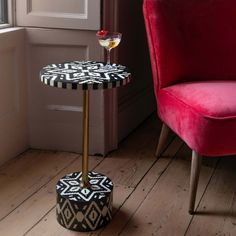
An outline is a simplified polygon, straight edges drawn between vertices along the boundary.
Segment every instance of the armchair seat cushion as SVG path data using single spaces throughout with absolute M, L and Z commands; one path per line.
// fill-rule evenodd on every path
M 157 94 L 157 99 L 160 118 L 189 145 L 190 148 L 203 155 L 212 156 L 230 155 L 236 153 L 236 81 L 214 81 L 193 82 L 183 83 L 174 85 L 160 89 Z

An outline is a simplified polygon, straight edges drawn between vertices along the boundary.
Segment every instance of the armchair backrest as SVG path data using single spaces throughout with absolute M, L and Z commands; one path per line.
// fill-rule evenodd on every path
M 209 80 L 236 80 L 236 0 L 144 0 L 143 9 L 149 45 L 155 91 L 156 92 L 161 88 L 184 81 Z

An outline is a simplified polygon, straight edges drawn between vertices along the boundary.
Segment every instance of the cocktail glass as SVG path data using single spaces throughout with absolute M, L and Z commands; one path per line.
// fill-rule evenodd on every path
M 98 31 L 96 35 L 97 35 L 99 43 L 99 44 L 107 50 L 107 59 L 106 64 L 104 69 L 110 69 L 114 67 L 111 64 L 110 57 L 110 53 L 111 49 L 112 49 L 118 46 L 121 40 L 122 34 L 118 32 L 113 32 L 102 30 L 100 31 Z

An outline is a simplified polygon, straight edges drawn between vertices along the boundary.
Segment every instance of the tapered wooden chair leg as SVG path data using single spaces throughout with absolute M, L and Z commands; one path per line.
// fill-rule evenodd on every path
M 155 154 L 156 157 L 160 157 L 161 153 L 162 152 L 165 145 L 166 140 L 168 136 L 169 130 L 170 130 L 168 126 L 167 125 L 163 123 L 162 128 L 158 142 Z
M 192 153 L 191 171 L 190 180 L 190 192 L 189 209 L 189 213 L 192 214 L 194 213 L 195 202 L 197 190 L 199 177 L 201 166 L 202 156 L 197 153 L 193 150 Z

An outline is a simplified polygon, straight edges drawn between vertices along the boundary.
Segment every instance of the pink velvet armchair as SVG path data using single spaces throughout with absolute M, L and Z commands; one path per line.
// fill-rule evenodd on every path
M 236 0 L 230 0 L 144 0 L 143 9 L 152 67 L 154 87 L 159 117 L 164 122 L 157 147 L 157 155 L 159 155 L 170 127 L 192 150 L 192 161 L 190 183 L 190 196 L 189 213 L 193 213 L 201 163 L 201 156 L 219 156 L 236 154 L 236 9 Z

